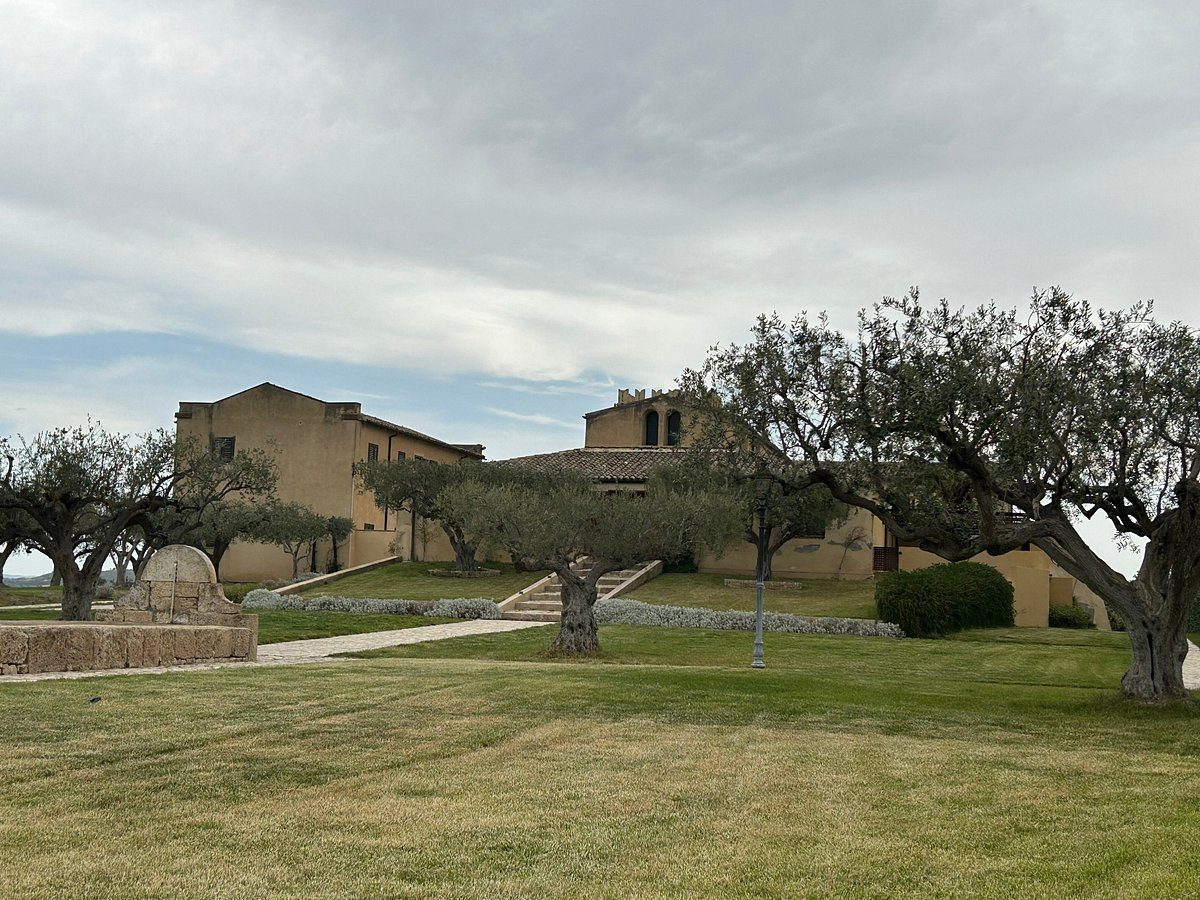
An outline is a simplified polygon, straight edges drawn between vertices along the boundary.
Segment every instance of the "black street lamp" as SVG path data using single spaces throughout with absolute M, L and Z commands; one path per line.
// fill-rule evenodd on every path
M 757 501 L 758 527 L 758 556 L 756 592 L 755 640 L 752 668 L 766 668 L 763 656 L 764 577 L 765 563 L 765 520 L 767 509 L 766 497 L 759 497 Z

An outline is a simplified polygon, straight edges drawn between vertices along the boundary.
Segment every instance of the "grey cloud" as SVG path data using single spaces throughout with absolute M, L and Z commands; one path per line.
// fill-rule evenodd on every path
M 662 383 L 715 341 L 738 336 L 760 309 L 828 306 L 847 324 L 853 308 L 917 282 L 957 300 L 1018 299 L 1051 280 L 1110 303 L 1156 294 L 1168 312 L 1185 313 L 1196 278 L 1200 68 L 1195 57 L 1200 19 L 1191 3 L 715 3 L 599 4 L 289 3 L 274 4 L 9 4 L 0 65 L 0 328 L 40 333 L 115 326 L 192 332 L 319 358 L 350 358 L 530 379 L 569 379 L 591 370 Z

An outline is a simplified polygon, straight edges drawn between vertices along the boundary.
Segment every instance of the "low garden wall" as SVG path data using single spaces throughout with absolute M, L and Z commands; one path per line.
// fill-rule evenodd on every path
M 0 675 L 88 671 L 240 661 L 256 659 L 256 643 L 253 629 L 218 626 L 109 624 L 86 622 L 60 622 L 33 621 L 0 623 Z

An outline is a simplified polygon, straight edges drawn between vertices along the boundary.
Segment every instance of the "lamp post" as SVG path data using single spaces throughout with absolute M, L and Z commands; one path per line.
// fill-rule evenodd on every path
M 758 548 L 756 591 L 755 637 L 752 668 L 766 668 L 763 656 L 764 579 L 765 559 L 765 518 L 767 510 L 766 497 L 760 497 L 757 501 L 758 529 Z

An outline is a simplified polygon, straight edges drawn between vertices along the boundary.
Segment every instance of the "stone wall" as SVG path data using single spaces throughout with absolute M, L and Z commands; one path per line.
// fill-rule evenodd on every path
M 256 656 L 256 634 L 246 627 L 104 624 L 100 623 L 31 621 L 0 623 L 0 674 L 7 675 L 70 671 L 89 671 L 253 660 Z

